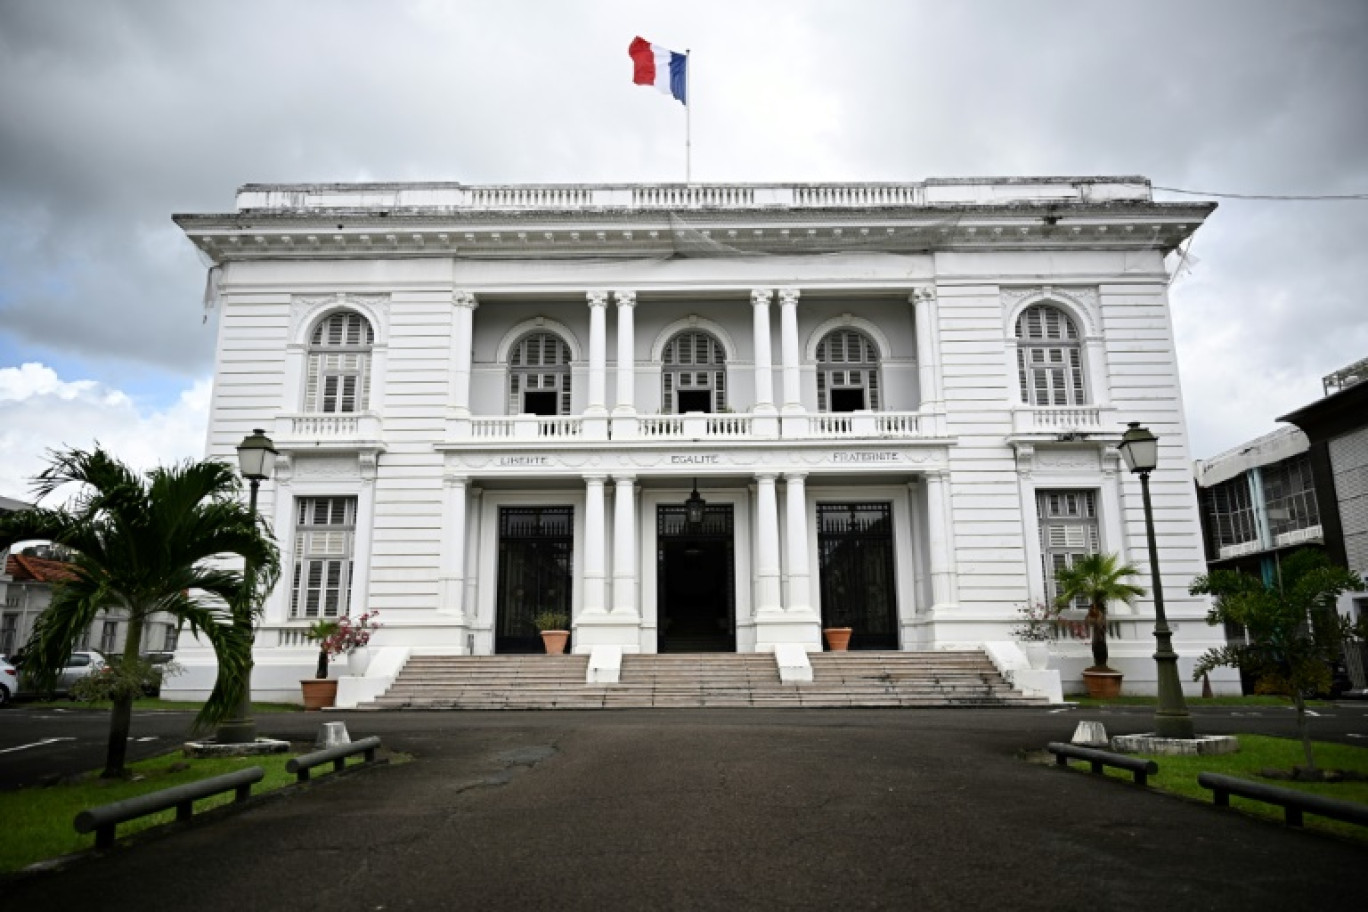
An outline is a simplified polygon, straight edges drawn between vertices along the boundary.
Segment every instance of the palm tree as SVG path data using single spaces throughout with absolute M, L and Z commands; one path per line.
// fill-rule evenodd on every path
M 1069 608 L 1079 599 L 1087 601 L 1089 606 L 1085 620 L 1090 630 L 1094 665 L 1089 671 L 1115 671 L 1108 666 L 1107 629 L 1107 605 L 1113 601 L 1131 602 L 1133 598 L 1146 594 L 1144 589 L 1126 582 L 1125 578 L 1139 575 L 1139 570 L 1132 564 L 1122 564 L 1118 555 L 1094 553 L 1076 559 L 1071 566 L 1057 568 L 1056 574 L 1057 590 L 1056 605 L 1060 608 Z
M 191 462 L 137 473 L 96 446 L 91 452 L 75 449 L 49 454 L 49 466 L 35 478 L 34 490 L 40 501 L 70 483 L 81 487 L 66 509 L 34 508 L 0 518 L 0 549 L 23 539 L 45 539 L 71 549 L 73 578 L 55 587 L 50 607 L 39 617 L 27 646 L 26 669 L 35 675 L 40 686 L 60 669 L 75 642 L 102 609 L 122 609 L 128 620 L 121 667 L 136 669 L 144 625 L 153 613 L 168 612 L 212 644 L 219 662 L 216 684 L 196 723 L 200 728 L 230 718 L 250 683 L 252 628 L 241 619 L 259 605 L 262 594 L 279 575 L 278 552 L 269 528 L 239 500 L 240 483 L 232 467 L 215 461 Z M 116 680 L 111 691 L 112 709 L 104 778 L 122 777 L 136 685 Z M 245 582 L 242 573 L 230 567 L 236 557 L 254 568 L 255 585 Z

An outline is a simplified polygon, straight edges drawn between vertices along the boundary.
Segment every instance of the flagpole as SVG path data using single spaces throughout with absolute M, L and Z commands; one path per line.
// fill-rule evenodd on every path
M 690 83 L 691 79 L 690 50 L 686 48 L 685 83 L 686 133 L 686 186 L 691 183 L 691 104 L 692 100 Z

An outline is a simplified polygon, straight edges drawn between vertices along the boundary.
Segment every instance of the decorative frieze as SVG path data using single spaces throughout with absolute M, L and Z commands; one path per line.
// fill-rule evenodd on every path
M 834 472 L 878 473 L 902 469 L 919 472 L 944 470 L 948 465 L 948 450 L 943 446 L 900 449 L 882 448 L 858 449 L 804 449 L 753 447 L 700 452 L 657 449 L 490 452 L 448 451 L 446 455 L 447 472 L 458 474 L 477 471 L 485 475 L 535 475 L 541 477 L 562 472 L 569 476 L 578 476 L 587 465 L 601 471 L 619 473 L 636 472 L 645 477 L 678 475 L 680 471 L 697 471 L 706 474 L 753 470 L 759 467 L 774 471 L 819 472 L 824 467 Z

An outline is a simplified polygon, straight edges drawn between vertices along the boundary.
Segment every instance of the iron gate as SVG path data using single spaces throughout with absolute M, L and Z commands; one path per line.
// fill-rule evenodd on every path
M 696 526 L 688 524 L 684 505 L 661 505 L 657 507 L 657 649 L 662 652 L 692 652 L 735 651 L 735 580 L 733 546 L 734 530 L 732 505 L 706 505 L 702 522 Z
M 818 503 L 817 512 L 822 623 L 824 627 L 852 627 L 851 649 L 898 649 L 891 503 L 870 503 Z
M 568 620 L 571 613 L 573 558 L 573 507 L 499 507 L 499 545 L 495 643 L 495 653 L 541 652 L 544 648 L 531 618 L 541 611 L 560 611 Z

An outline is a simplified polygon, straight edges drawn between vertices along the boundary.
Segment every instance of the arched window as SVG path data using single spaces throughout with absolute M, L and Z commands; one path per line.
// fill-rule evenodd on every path
M 1087 402 L 1083 379 L 1082 356 L 1079 334 L 1072 320 L 1059 308 L 1046 304 L 1038 304 L 1027 308 L 1016 322 L 1017 355 L 1020 389 L 1023 402 L 1037 406 L 1060 406 L 1079 405 Z
M 717 413 L 726 410 L 725 363 L 725 350 L 719 341 L 707 332 L 691 330 L 677 334 L 665 345 L 662 355 L 662 409 L 665 414 L 683 414 L 687 412 Z
M 535 332 L 523 337 L 512 349 L 509 356 L 509 408 L 511 414 L 525 413 L 546 416 L 569 415 L 571 406 L 571 353 L 568 344 L 556 334 L 549 332 Z
M 878 410 L 880 406 L 878 350 L 870 338 L 857 330 L 839 329 L 826 334 L 816 348 L 818 404 L 819 411 L 832 413 L 862 410 Z
M 366 410 L 368 400 L 370 364 L 374 335 L 371 324 L 359 313 L 345 311 L 332 314 L 317 325 L 310 339 L 304 409 L 313 413 L 356 413 Z

